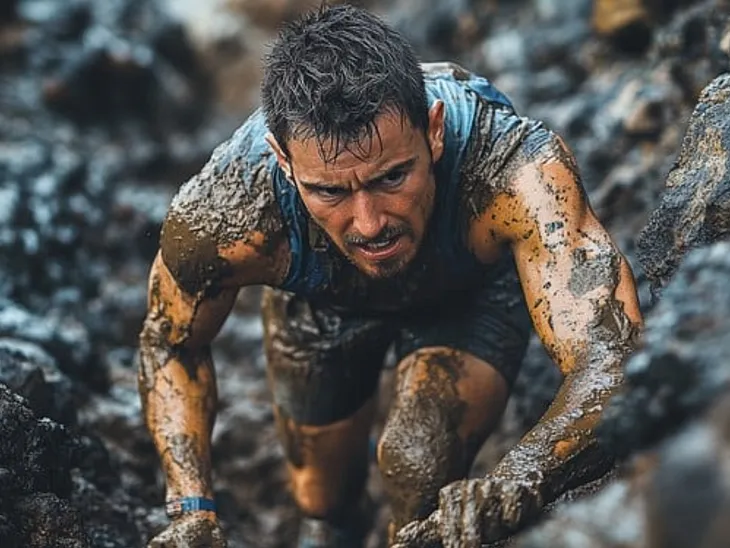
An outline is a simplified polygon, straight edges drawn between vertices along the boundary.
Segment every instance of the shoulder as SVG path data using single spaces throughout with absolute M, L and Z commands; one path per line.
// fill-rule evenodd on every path
M 229 140 L 218 146 L 200 172 L 195 175 L 182 185 L 173 199 L 162 227 L 160 245 L 163 260 L 182 288 L 193 294 L 208 286 L 234 276 L 244 265 L 236 264 L 253 256 L 271 254 L 281 238 L 283 224 L 274 189 L 273 176 L 275 161 L 264 139 L 266 130 L 261 117 L 257 111 L 242 125 Z
M 475 216 L 482 215 L 496 197 L 505 193 L 513 194 L 519 191 L 518 187 L 519 173 L 530 166 L 554 160 L 564 161 L 577 172 L 573 158 L 558 135 L 539 120 L 519 115 L 512 109 L 484 101 L 480 101 L 475 114 L 475 119 L 461 167 L 462 187 L 463 194 L 468 201 Z

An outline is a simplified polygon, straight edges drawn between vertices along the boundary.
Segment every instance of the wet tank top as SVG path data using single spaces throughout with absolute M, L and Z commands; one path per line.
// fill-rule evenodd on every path
M 445 121 L 444 154 L 435 166 L 436 190 L 433 214 L 422 247 L 429 247 L 431 257 L 437 257 L 440 279 L 448 278 L 450 285 L 459 283 L 481 273 L 484 269 L 467 248 L 460 213 L 461 201 L 459 195 L 461 165 L 468 145 L 480 96 L 487 101 L 513 109 L 511 102 L 486 79 L 467 72 L 451 64 L 434 64 L 425 70 L 425 84 L 429 105 L 440 99 L 445 104 Z M 287 228 L 291 259 L 288 273 L 280 288 L 310 297 L 326 294 L 339 285 L 348 284 L 333 266 L 333 253 L 339 253 L 318 234 L 295 187 L 287 181 L 264 137 L 267 131 L 263 113 L 259 108 L 239 130 L 235 140 L 241 139 L 249 144 L 246 163 L 251 166 L 261 165 L 261 161 L 268 156 L 267 161 L 284 224 Z

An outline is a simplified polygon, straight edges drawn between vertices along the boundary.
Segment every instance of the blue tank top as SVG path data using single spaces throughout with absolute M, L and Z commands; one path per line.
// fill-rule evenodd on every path
M 461 166 L 472 130 L 479 96 L 488 101 L 512 108 L 511 102 L 486 79 L 466 72 L 457 78 L 450 72 L 425 75 L 425 85 L 429 104 L 441 99 L 445 107 L 444 153 L 435 166 L 436 194 L 426 245 L 436 248 L 434 255 L 439 257 L 452 283 L 456 283 L 484 269 L 467 248 L 461 222 L 459 191 Z M 245 144 L 248 154 L 244 161 L 251 166 L 261 165 L 261 161 L 268 155 L 267 165 L 273 181 L 276 198 L 287 230 L 291 259 L 288 274 L 279 288 L 312 297 L 326 292 L 336 281 L 332 279 L 331 256 L 333 250 L 326 245 L 320 246 L 312 232 L 312 224 L 308 213 L 294 185 L 287 181 L 264 137 L 268 131 L 263 113 L 259 108 L 239 130 L 233 139 Z

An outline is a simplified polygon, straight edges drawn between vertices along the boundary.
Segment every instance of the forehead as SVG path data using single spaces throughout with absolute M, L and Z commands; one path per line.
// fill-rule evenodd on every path
M 334 182 L 355 179 L 363 181 L 391 166 L 410 159 L 424 140 L 419 131 L 415 130 L 407 118 L 397 114 L 383 113 L 375 121 L 375 127 L 371 136 L 364 133 L 360 140 L 349 144 L 340 151 L 332 161 L 334 145 L 328 141 L 324 141 L 324 159 L 316 138 L 308 138 L 303 140 L 293 139 L 288 142 L 289 156 L 296 177 L 301 180 L 320 182 Z

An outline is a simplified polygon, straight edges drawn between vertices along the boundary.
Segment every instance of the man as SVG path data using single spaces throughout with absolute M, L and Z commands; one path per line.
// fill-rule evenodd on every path
M 378 377 L 386 352 L 392 347 L 398 360 L 394 402 L 377 449 L 377 459 L 392 510 L 390 544 L 472 546 L 509 535 L 567 488 L 595 478 L 610 465 L 591 434 L 605 402 L 621 381 L 620 362 L 631 349 L 641 321 L 630 268 L 589 208 L 573 158 L 561 139 L 538 122 L 517 116 L 508 99 L 484 80 L 453 65 L 426 65 L 425 74 L 405 40 L 368 12 L 351 7 L 334 7 L 309 14 L 283 29 L 266 60 L 262 106 L 177 194 L 166 217 L 149 284 L 149 308 L 141 336 L 140 388 L 146 421 L 162 459 L 172 523 L 150 546 L 225 546 L 212 501 L 210 443 L 216 404 L 215 374 L 209 347 L 242 286 L 266 284 L 262 306 L 269 377 L 279 435 L 285 448 L 293 496 L 303 516 L 299 546 L 358 546 L 364 533 L 359 510 L 368 466 L 368 441 Z M 557 398 L 543 418 L 486 478 L 464 480 L 477 451 L 500 420 L 527 343 L 531 322 L 566 378 Z

